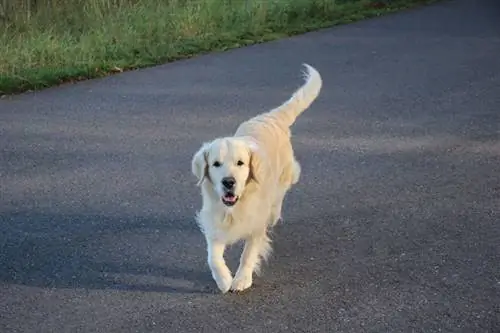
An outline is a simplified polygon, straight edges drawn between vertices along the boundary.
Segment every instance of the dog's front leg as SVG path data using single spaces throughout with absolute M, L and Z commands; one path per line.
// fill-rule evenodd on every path
M 208 238 L 207 240 L 208 264 L 211 270 L 212 276 L 222 293 L 226 293 L 230 289 L 233 278 L 231 272 L 227 266 L 224 259 L 224 253 L 226 245 L 222 242 Z
M 269 238 L 264 234 L 262 235 L 258 235 L 252 236 L 246 240 L 242 255 L 241 255 L 239 267 L 231 286 L 231 290 L 236 291 L 242 291 L 252 286 L 253 280 L 253 272 L 259 272 L 261 260 L 267 258 L 270 251 Z

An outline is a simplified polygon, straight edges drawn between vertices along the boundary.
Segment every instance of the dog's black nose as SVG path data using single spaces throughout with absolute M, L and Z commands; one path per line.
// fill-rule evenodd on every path
M 234 185 L 235 185 L 236 181 L 234 177 L 226 177 L 222 179 L 222 183 L 225 188 L 229 190 L 233 189 Z

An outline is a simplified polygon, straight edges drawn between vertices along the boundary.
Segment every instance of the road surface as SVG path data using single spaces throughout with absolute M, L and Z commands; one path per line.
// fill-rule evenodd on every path
M 0 227 L 0 332 L 344 332 L 487 332 L 500 333 L 500 5 L 494 0 L 456 0 L 264 44 L 95 80 L 2 99 L 0 103 L 1 216 Z M 201 202 L 190 168 L 191 157 L 203 141 L 233 132 L 240 121 L 281 103 L 302 83 L 300 74 L 303 61 L 316 67 L 325 79 L 320 97 L 294 126 L 294 144 L 303 169 L 302 180 L 287 197 L 283 222 L 273 231 L 274 253 L 254 288 L 241 295 L 218 293 L 205 263 L 205 243 L 192 218 Z M 241 246 L 234 246 L 227 255 L 233 272 Z

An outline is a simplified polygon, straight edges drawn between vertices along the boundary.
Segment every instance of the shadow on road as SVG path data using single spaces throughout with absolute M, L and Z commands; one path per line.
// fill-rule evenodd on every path
M 54 215 L 29 212 L 31 213 L 2 214 L 1 219 L 0 254 L 0 278 L 3 282 L 48 288 L 66 288 L 111 289 L 134 291 L 175 293 L 193 293 L 208 292 L 211 279 L 209 270 L 198 271 L 199 261 L 193 259 L 192 264 L 185 264 L 185 258 L 173 255 L 172 247 L 174 238 L 178 240 L 187 237 L 200 237 L 194 222 L 164 219 L 160 217 L 111 217 L 92 215 Z

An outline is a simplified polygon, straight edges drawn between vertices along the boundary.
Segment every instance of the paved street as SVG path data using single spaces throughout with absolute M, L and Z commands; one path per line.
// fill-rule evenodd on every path
M 0 333 L 89 332 L 121 333 L 136 332 L 329 332 L 356 333 L 431 332 L 500 333 L 500 3 L 493 0 L 451 0 L 421 8 L 260 45 L 200 57 L 133 72 L 0 99 Z M 205 243 L 192 218 L 202 202 L 190 169 L 191 157 L 203 141 L 232 133 L 241 121 L 283 102 L 301 83 L 302 62 L 315 66 L 323 76 L 324 85 L 320 97 L 298 120 L 293 129 L 297 157 L 303 166 L 302 179 L 285 200 L 284 221 L 273 232 L 274 253 L 254 287 L 244 294 L 218 294 L 205 261 Z M 240 244 L 228 251 L 227 259 L 234 272 L 241 248 Z

